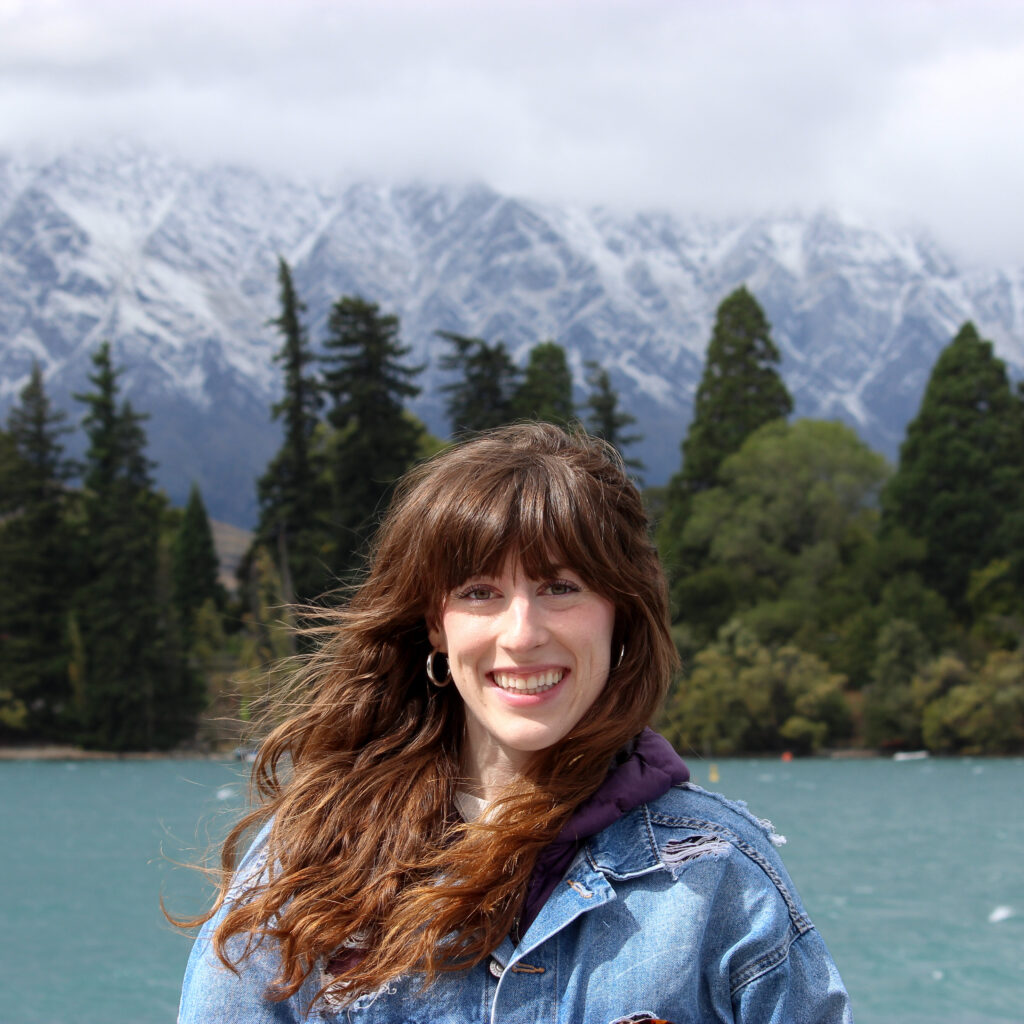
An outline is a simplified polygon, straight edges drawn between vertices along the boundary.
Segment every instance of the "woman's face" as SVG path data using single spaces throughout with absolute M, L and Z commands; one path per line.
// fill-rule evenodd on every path
M 565 567 L 548 580 L 529 579 L 516 563 L 509 563 L 497 577 L 471 577 L 447 596 L 439 624 L 429 631 L 432 645 L 447 654 L 454 682 L 465 704 L 468 745 L 466 770 L 486 789 L 488 780 L 519 769 L 531 754 L 562 741 L 599 696 L 609 676 L 615 607 L 605 598 L 587 587 L 577 573 Z

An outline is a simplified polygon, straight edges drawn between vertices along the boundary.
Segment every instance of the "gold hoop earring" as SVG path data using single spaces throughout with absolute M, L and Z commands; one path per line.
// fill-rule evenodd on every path
M 620 650 L 618 658 L 614 666 L 613 667 L 613 671 L 618 670 L 621 666 L 623 662 L 626 648 L 624 642 L 620 645 Z
M 436 654 L 443 653 L 434 648 L 428 655 L 426 661 L 426 673 L 431 683 L 438 688 L 444 688 L 452 682 L 452 678 L 450 662 L 447 667 L 447 674 L 443 680 L 438 680 L 434 672 L 433 660 Z

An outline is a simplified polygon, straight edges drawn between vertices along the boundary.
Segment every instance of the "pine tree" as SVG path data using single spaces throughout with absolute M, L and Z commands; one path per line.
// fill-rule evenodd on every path
M 67 634 L 69 604 L 75 580 L 67 512 L 66 484 L 75 468 L 64 456 L 60 437 L 69 431 L 64 413 L 53 410 L 44 389 L 41 367 L 34 363 L 30 378 L 8 418 L 9 468 L 3 487 L 5 506 L 0 524 L 0 578 L 7 582 L 0 587 L 0 682 L 27 710 L 23 728 L 38 738 L 62 739 L 69 717 L 68 645 Z
M 683 462 L 676 486 L 685 494 L 694 494 L 716 485 L 722 460 L 737 451 L 754 430 L 772 420 L 787 417 L 793 410 L 792 400 L 777 370 L 780 355 L 771 337 L 770 326 L 758 302 L 745 287 L 739 287 L 720 304 L 696 397 L 694 416 L 682 446 Z
M 329 319 L 322 360 L 329 368 L 323 376 L 331 404 L 327 418 L 335 430 L 328 459 L 332 478 L 334 521 L 339 532 L 334 567 L 342 575 L 355 568 L 367 540 L 396 480 L 417 460 L 423 429 L 404 411 L 404 402 L 420 393 L 412 381 L 423 369 L 403 362 L 410 350 L 398 341 L 399 323 L 397 316 L 380 314 L 378 305 L 356 297 L 343 297 L 334 304 Z
M 636 417 L 620 408 L 618 393 L 612 388 L 609 373 L 595 361 L 586 361 L 588 371 L 587 382 L 590 388 L 586 403 L 588 409 L 587 428 L 591 434 L 604 440 L 616 448 L 623 457 L 625 465 L 641 472 L 644 467 L 640 460 L 623 456 L 624 449 L 642 440 L 642 435 L 625 433 L 627 429 L 636 423 Z
M 572 397 L 572 377 L 563 348 L 553 341 L 536 344 L 531 350 L 521 383 L 514 394 L 512 406 L 516 418 L 536 419 L 564 426 L 568 425 L 575 415 Z
M 455 435 L 479 432 L 508 423 L 515 419 L 514 398 L 519 385 L 520 374 L 502 342 L 491 345 L 482 339 L 438 330 L 437 335 L 453 345 L 454 350 L 441 356 L 440 365 L 443 370 L 456 372 L 461 376 L 441 387 L 441 392 L 446 395 L 446 410 Z
M 779 352 L 771 338 L 770 326 L 757 300 L 742 286 L 720 303 L 695 402 L 694 416 L 682 445 L 683 467 L 669 480 L 665 513 L 658 532 L 660 551 L 672 582 L 701 566 L 705 552 L 683 550 L 681 541 L 694 496 L 716 485 L 723 459 L 739 450 L 746 438 L 767 422 L 788 416 L 794 404 L 778 372 Z
M 83 422 L 89 442 L 84 471 L 84 548 L 88 579 L 76 596 L 76 620 L 83 654 L 81 667 L 82 741 L 90 746 L 116 750 L 169 747 L 192 734 L 203 697 L 200 682 L 188 672 L 167 608 L 161 605 L 159 589 L 164 574 L 158 557 L 163 500 L 153 489 L 142 417 L 126 402 L 119 402 L 118 370 L 112 366 L 109 345 L 104 343 L 92 358 L 96 370 L 89 378 L 94 390 L 75 397 L 88 407 Z
M 290 582 L 288 599 L 312 599 L 325 588 L 327 577 L 320 553 L 325 540 L 319 519 L 329 499 L 322 493 L 313 447 L 322 399 L 319 383 L 307 370 L 314 358 L 301 317 L 306 308 L 296 294 L 289 266 L 283 258 L 279 258 L 280 316 L 270 321 L 283 337 L 282 347 L 274 357 L 284 368 L 284 395 L 272 408 L 272 417 L 284 421 L 284 441 L 258 483 L 260 515 L 256 541 L 277 552 L 284 562 L 282 573 Z
M 191 646 L 195 617 L 208 600 L 221 609 L 225 602 L 225 593 L 218 581 L 219 564 L 209 520 L 198 486 L 193 483 L 185 510 L 172 542 L 171 565 L 174 603 L 187 645 Z
M 1024 435 L 1020 402 L 1011 389 L 1003 362 L 994 355 L 991 343 L 980 338 L 974 325 L 968 321 L 939 356 L 932 371 L 918 414 L 908 426 L 898 469 L 883 495 L 883 529 L 901 528 L 925 541 L 926 553 L 922 571 L 926 579 L 959 613 L 965 614 L 969 575 L 998 558 L 1019 558 L 1018 519 L 1024 500 Z

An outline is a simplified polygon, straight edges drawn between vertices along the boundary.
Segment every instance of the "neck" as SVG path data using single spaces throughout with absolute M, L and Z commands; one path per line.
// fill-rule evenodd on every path
M 509 786 L 522 776 L 523 770 L 531 755 L 520 751 L 510 751 L 494 742 L 491 736 L 475 737 L 472 729 L 467 729 L 466 741 L 462 767 L 464 784 L 462 788 L 471 794 L 492 802 Z

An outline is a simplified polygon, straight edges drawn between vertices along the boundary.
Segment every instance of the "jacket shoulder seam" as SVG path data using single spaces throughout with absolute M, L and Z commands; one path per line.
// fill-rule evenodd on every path
M 691 782 L 687 781 L 673 786 L 669 793 L 673 790 L 681 791 L 681 795 L 687 793 L 717 805 L 729 813 L 738 817 L 745 823 L 753 827 L 759 832 L 765 834 L 774 845 L 785 845 L 785 839 L 777 833 L 771 821 L 753 814 L 745 801 L 731 799 L 720 793 L 705 789 Z
M 812 929 L 814 924 L 799 905 L 795 896 L 771 860 L 740 834 L 725 824 L 708 818 L 670 814 L 650 808 L 650 819 L 653 824 L 664 827 L 688 829 L 725 840 L 745 856 L 767 876 L 786 905 L 791 923 L 799 935 Z M 759 831 L 766 832 L 765 826 L 759 826 Z

